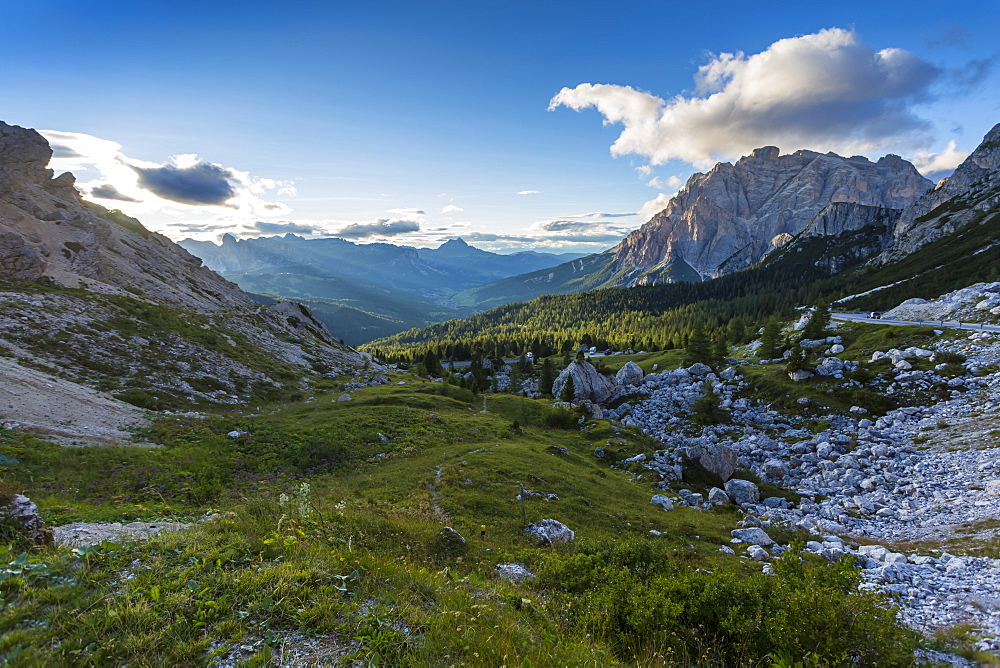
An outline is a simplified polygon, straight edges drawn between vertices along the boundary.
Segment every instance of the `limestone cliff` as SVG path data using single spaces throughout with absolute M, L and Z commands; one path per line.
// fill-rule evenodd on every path
M 763 147 L 734 163 L 719 163 L 707 174 L 694 174 L 665 209 L 611 250 L 618 265 L 629 270 L 629 284 L 662 281 L 655 278 L 660 268 L 685 264 L 704 279 L 742 269 L 760 260 L 790 235 L 798 235 L 828 204 L 842 202 L 901 210 L 933 186 L 909 162 L 890 154 L 873 163 L 861 155 L 849 158 L 803 150 L 783 156 L 776 147 Z

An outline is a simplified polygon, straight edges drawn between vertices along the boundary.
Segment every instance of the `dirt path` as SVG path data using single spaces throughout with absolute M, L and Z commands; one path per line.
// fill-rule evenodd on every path
M 128 442 L 132 437 L 130 431 L 149 424 L 143 410 L 87 387 L 22 366 L 10 358 L 0 358 L 0 422 L 7 426 L 49 437 L 64 445 L 106 444 Z

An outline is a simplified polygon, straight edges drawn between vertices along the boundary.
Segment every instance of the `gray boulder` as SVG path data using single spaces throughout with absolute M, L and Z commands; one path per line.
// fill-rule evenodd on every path
M 813 372 L 806 370 L 796 370 L 788 373 L 789 378 L 794 381 L 798 382 L 810 378 L 815 374 Z
M 747 528 L 735 529 L 730 532 L 732 536 L 744 542 L 759 546 L 769 546 L 775 543 L 762 528 L 756 527 Z
M 517 563 L 508 563 L 495 565 L 495 570 L 500 578 L 509 580 L 515 582 L 519 582 L 529 578 L 535 578 L 535 574 L 528 570 L 523 564 Z
M 709 491 L 708 496 L 709 503 L 716 505 L 720 505 L 729 504 L 731 501 L 729 495 L 723 490 L 713 486 Z
M 674 508 L 672 500 L 668 497 L 664 495 L 660 494 L 655 494 L 651 499 L 651 503 L 655 505 L 660 505 L 664 511 L 668 511 Z
M 769 459 L 763 463 L 763 471 L 768 477 L 775 478 L 782 478 L 786 476 L 788 472 L 786 465 L 782 461 L 775 459 Z
M 687 368 L 687 370 L 692 376 L 701 377 L 705 376 L 712 372 L 709 366 L 699 362 L 696 362 Z
M 750 558 L 759 562 L 766 562 L 770 561 L 770 555 L 766 549 L 758 545 L 754 544 L 749 547 L 747 551 Z
M 619 369 L 615 377 L 616 383 L 623 388 L 628 387 L 642 385 L 644 374 L 639 365 L 632 361 L 629 361 Z
M 753 483 L 749 481 L 737 479 L 732 479 L 725 483 L 725 491 L 735 503 L 742 505 L 759 503 L 760 495 L 758 487 Z
M 736 469 L 738 462 L 738 455 L 734 449 L 728 446 L 720 444 L 713 444 L 703 449 L 698 462 L 707 470 L 717 475 L 724 481 L 728 480 Z
M 537 524 L 531 524 L 525 530 L 525 532 L 536 536 L 543 543 L 551 545 L 560 542 L 569 542 L 575 539 L 575 532 L 570 529 L 565 525 L 553 519 L 543 519 Z
M 719 374 L 720 379 L 727 382 L 731 382 L 737 377 L 738 373 L 737 368 L 730 366 L 723 370 Z
M 337 401 L 340 402 L 344 402 L 351 401 L 351 396 L 347 393 L 343 393 L 338 397 Z
M 599 404 L 606 402 L 615 394 L 617 387 L 612 379 L 599 373 L 593 365 L 584 360 L 575 360 L 559 374 L 553 385 L 553 395 L 559 397 L 569 377 L 572 375 L 576 401 L 589 401 Z

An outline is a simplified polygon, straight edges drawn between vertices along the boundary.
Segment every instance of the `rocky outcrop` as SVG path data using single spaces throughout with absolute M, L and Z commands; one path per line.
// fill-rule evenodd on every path
M 871 228 L 876 231 L 891 230 L 899 219 L 903 210 L 871 206 L 845 202 L 830 204 L 814 217 L 800 234 L 798 238 L 821 237 L 832 237 L 840 235 L 846 232 L 858 231 L 866 228 Z
M 559 397 L 569 377 L 572 375 L 576 401 L 588 401 L 597 404 L 602 404 L 611 398 L 617 389 L 613 380 L 597 371 L 593 365 L 584 360 L 575 360 L 559 374 L 553 385 L 553 395 Z
M 106 293 L 140 295 L 159 302 L 165 302 L 200 311 L 237 308 L 248 310 L 257 308 L 237 286 L 204 267 L 200 261 L 165 237 L 148 231 L 135 219 L 82 200 L 74 187 L 74 177 L 67 173 L 55 178 L 48 167 L 51 151 L 46 141 L 36 131 L 0 123 L 0 273 L 30 279 L 47 276 L 62 284 Z
M 828 204 L 842 202 L 901 210 L 930 188 L 932 183 L 920 175 L 910 163 L 894 155 L 887 155 L 874 163 L 861 156 L 844 158 L 832 153 L 822 154 L 811 151 L 798 151 L 789 155 L 780 155 L 777 147 L 763 147 L 734 163 L 720 163 L 706 174 L 694 174 L 664 210 L 626 238 L 612 252 L 619 267 L 629 268 L 632 285 L 645 277 L 647 282 L 661 282 L 655 277 L 659 269 L 683 262 L 704 278 L 721 275 L 720 268 L 735 255 L 741 260 L 726 265 L 725 272 L 738 270 L 755 263 L 787 238 L 781 235 L 798 235 Z
M 0 276 L 27 281 L 47 280 L 57 289 L 41 291 L 28 282 L 21 290 L 14 279 L 0 297 L 0 348 L 27 366 L 41 366 L 73 381 L 114 390 L 128 387 L 146 407 L 157 406 L 163 395 L 222 403 L 239 403 L 248 394 L 287 386 L 285 379 L 305 373 L 343 374 L 365 363 L 364 356 L 338 343 L 305 307 L 287 302 L 261 307 L 235 285 L 202 265 L 201 261 L 162 235 L 150 232 L 137 220 L 80 199 L 72 173 L 54 177 L 47 165 L 52 153 L 46 141 L 36 131 L 0 123 Z M 17 391 L 31 391 L 23 382 Z
M 894 227 L 892 247 L 879 259 L 883 261 L 893 261 L 913 252 L 922 246 L 946 235 L 966 225 L 997 220 L 997 209 L 1000 205 L 1000 123 L 991 129 L 977 149 L 948 177 L 906 209 Z
M 20 494 L 14 494 L 7 502 L 0 507 L 0 522 L 9 526 L 9 528 L 22 534 L 27 541 L 37 545 L 52 543 L 52 531 L 46 528 L 44 521 L 39 515 L 37 505 L 26 497 Z

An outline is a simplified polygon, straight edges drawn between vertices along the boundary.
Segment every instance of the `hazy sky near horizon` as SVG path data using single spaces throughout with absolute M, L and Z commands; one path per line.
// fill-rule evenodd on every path
M 936 2 L 630 2 L 254 2 L 4 2 L 0 32 L 0 121 L 42 130 L 56 151 L 52 168 L 73 171 L 86 198 L 122 210 L 174 239 L 295 233 L 426 246 L 457 236 L 486 249 L 596 252 L 610 247 L 662 207 L 691 174 L 764 145 L 866 155 L 901 154 L 934 180 L 950 172 L 1000 119 L 1000 2 L 975 0 L 949 6 Z

